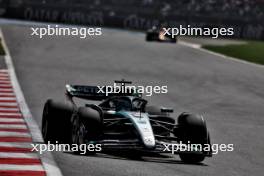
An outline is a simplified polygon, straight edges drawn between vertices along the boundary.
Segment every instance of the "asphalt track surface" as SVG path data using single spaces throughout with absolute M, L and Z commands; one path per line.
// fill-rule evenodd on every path
M 65 83 L 101 85 L 106 84 L 112 85 L 112 80 L 123 78 L 134 81 L 138 85 L 168 85 L 168 94 L 147 97 L 153 104 L 166 105 L 175 109 L 174 117 L 183 111 L 190 111 L 204 115 L 211 135 L 212 143 L 234 143 L 234 152 L 220 152 L 212 158 L 206 159 L 202 165 L 183 164 L 177 156 L 172 158 L 146 157 L 139 159 L 130 159 L 123 157 L 101 154 L 97 156 L 80 156 L 59 152 L 53 153 L 58 164 L 65 176 L 86 175 L 98 176 L 107 175 L 119 176 L 127 175 L 131 176 L 142 175 L 147 176 L 176 175 L 185 176 L 200 175 L 204 176 L 219 175 L 245 176 L 252 175 L 263 175 L 264 169 L 264 152 L 263 148 L 264 134 L 264 69 L 250 65 L 218 57 L 199 50 L 176 44 L 154 43 L 147 43 L 144 39 L 144 34 L 111 29 L 103 29 L 103 36 L 90 38 L 85 40 L 71 37 L 52 37 L 41 39 L 30 36 L 30 27 L 3 26 L 2 28 L 13 59 L 17 75 L 27 102 L 34 117 L 40 126 L 43 105 L 46 99 L 51 97 L 60 100 L 64 100 L 64 87 Z

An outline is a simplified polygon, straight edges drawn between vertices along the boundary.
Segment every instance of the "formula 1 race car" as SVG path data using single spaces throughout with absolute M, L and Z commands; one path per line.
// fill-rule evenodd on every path
M 66 85 L 66 92 L 67 102 L 58 102 L 51 99 L 47 100 L 44 107 L 42 121 L 42 135 L 46 143 L 80 144 L 100 144 L 103 151 L 117 151 L 124 150 L 166 153 L 173 151 L 173 154 L 179 154 L 182 161 L 189 163 L 198 163 L 203 161 L 207 157 L 212 156 L 212 153 L 209 134 L 204 120 L 202 116 L 188 113 L 181 113 L 176 121 L 172 116 L 173 109 L 155 106 L 148 106 L 148 101 L 144 99 L 136 91 L 113 93 L 107 95 L 94 86 Z M 197 149 L 185 151 L 174 150 L 172 147 L 179 143 L 188 144 L 195 144 L 201 146 L 209 145 L 209 150 Z M 114 82 L 121 85 L 122 90 L 126 90 L 126 85 L 132 83 L 124 80 Z M 89 101 L 100 101 L 100 104 L 85 104 Z M 83 99 L 84 105 L 79 105 L 82 103 L 75 100 Z
M 175 43 L 177 42 L 177 38 L 176 37 L 172 37 L 172 35 L 167 35 L 162 27 L 160 28 L 155 26 L 154 25 L 151 29 L 147 30 L 146 35 L 146 41 L 151 41 L 166 42 Z

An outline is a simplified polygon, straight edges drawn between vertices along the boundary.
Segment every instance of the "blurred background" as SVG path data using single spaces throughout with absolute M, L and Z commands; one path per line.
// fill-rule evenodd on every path
M 205 117 L 213 144 L 224 144 L 233 143 L 235 148 L 234 152 L 222 152 L 207 159 L 202 165 L 188 165 L 181 162 L 177 156 L 166 156 L 144 157 L 137 159 L 101 154 L 94 156 L 80 156 L 69 153 L 55 152 L 54 157 L 61 170 L 65 176 L 87 175 L 100 176 L 162 176 L 208 176 L 213 175 L 217 176 L 228 175 L 236 176 L 263 175 L 264 158 L 259 156 L 264 156 L 263 144 L 264 138 L 264 111 L 263 107 L 264 101 L 264 41 L 264 0 L 0 0 L 0 26 L 11 55 L 19 82 L 30 110 L 40 127 L 44 102 L 49 98 L 64 101 L 65 84 L 104 85 L 111 85 L 113 80 L 125 78 L 132 81 L 136 85 L 168 85 L 168 94 L 146 97 L 151 105 L 161 105 L 174 108 L 175 112 L 173 115 L 176 119 L 181 112 L 191 112 L 201 114 Z M 145 31 L 161 24 L 165 24 L 169 27 L 187 26 L 198 27 L 222 27 L 235 29 L 234 39 L 217 39 L 198 37 L 178 37 L 177 43 L 153 42 L 146 42 L 146 35 Z M 38 22 L 45 22 L 44 26 L 51 23 L 67 24 L 102 27 L 103 36 L 83 38 L 69 36 L 48 36 L 41 38 L 31 35 L 31 28 L 43 24 Z M 210 51 L 241 59 L 228 58 Z M 0 56 L 5 54 L 0 44 Z
M 259 40 L 264 38 L 264 0 L 179 0 L 175 1 L 169 0 L 128 0 L 124 1 L 118 0 L 0 0 L 0 16 L 10 18 L 16 18 L 30 20 L 54 22 L 91 25 L 134 29 L 139 30 L 145 30 L 153 26 L 161 23 L 165 23 L 172 27 L 189 24 L 196 27 L 231 27 L 235 28 L 235 38 L 255 39 Z

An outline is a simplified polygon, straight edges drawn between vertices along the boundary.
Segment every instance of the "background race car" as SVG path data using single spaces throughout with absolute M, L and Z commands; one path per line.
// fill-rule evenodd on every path
M 153 26 L 151 29 L 147 30 L 146 35 L 146 41 L 151 41 L 168 42 L 175 43 L 177 42 L 177 38 L 171 35 L 166 34 L 163 28 L 161 27 L 159 27 Z

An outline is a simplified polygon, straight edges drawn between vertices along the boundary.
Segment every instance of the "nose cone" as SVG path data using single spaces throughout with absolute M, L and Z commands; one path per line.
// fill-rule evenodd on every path
M 145 147 L 150 148 L 154 148 L 155 146 L 155 141 L 154 137 L 145 137 L 143 140 L 143 142 L 145 146 Z
M 141 113 L 140 115 L 137 113 L 127 113 L 127 114 L 131 120 L 137 130 L 140 137 L 143 143 L 146 148 L 154 148 L 155 146 L 155 139 L 151 124 L 150 123 L 148 115 L 145 113 Z

